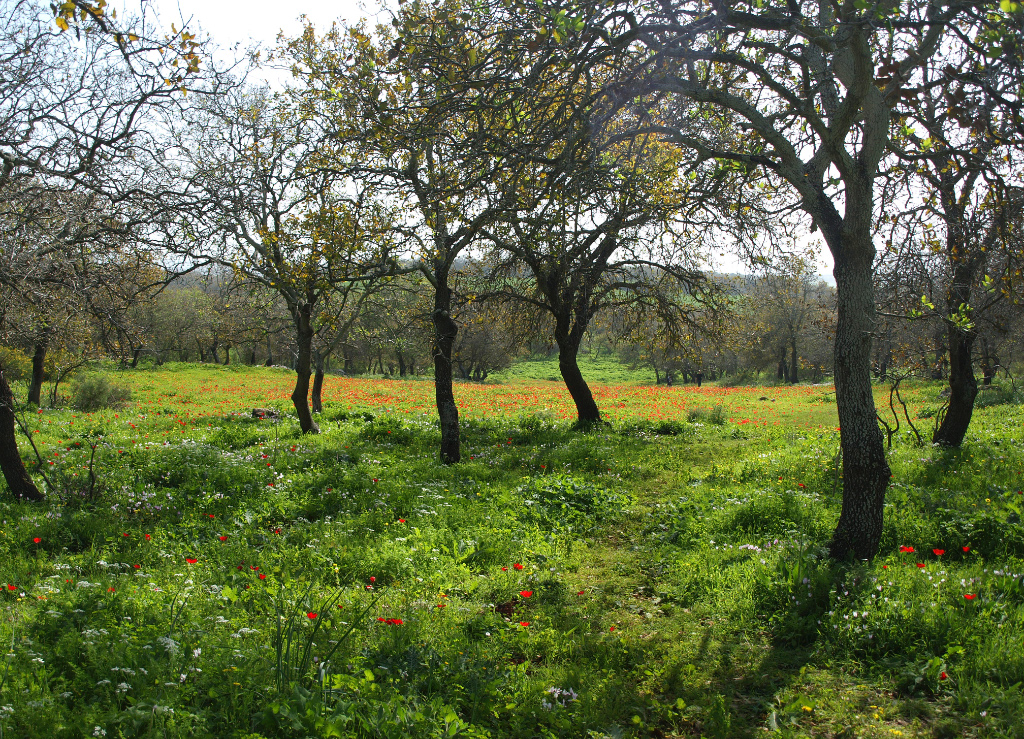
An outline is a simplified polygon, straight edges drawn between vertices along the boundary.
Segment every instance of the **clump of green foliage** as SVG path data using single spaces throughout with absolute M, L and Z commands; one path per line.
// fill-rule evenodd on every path
M 109 377 L 104 374 L 91 374 L 84 377 L 76 383 L 73 398 L 73 405 L 78 411 L 91 412 L 108 408 L 123 408 L 131 401 L 132 395 L 130 388 L 112 383 Z

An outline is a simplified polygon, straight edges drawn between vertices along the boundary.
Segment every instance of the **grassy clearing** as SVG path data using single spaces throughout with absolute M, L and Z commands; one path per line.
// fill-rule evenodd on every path
M 251 406 L 285 405 L 292 377 L 282 371 L 180 366 L 113 377 L 133 389 L 132 407 L 90 413 L 47 409 L 30 420 L 55 495 L 45 507 L 0 503 L 1 639 L 8 654 L 0 668 L 0 729 L 4 737 L 395 737 L 842 736 L 1024 736 L 1024 568 L 1022 407 L 1006 395 L 979 411 L 967 444 L 956 453 L 916 445 L 902 432 L 895 438 L 883 553 L 874 562 L 839 568 L 820 556 L 839 510 L 834 405 L 826 388 L 598 388 L 601 406 L 616 413 L 611 425 L 591 434 L 574 433 L 555 385 L 460 386 L 467 462 L 452 469 L 435 463 L 437 440 L 429 383 L 330 379 L 320 437 L 301 437 L 292 417 L 273 423 L 247 417 Z M 910 389 L 912 412 L 929 416 L 939 406 L 937 385 Z

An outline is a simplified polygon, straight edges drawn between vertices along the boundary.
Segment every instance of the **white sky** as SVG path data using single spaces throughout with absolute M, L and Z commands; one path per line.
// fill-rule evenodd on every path
M 237 45 L 239 50 L 255 44 L 270 49 L 274 44 L 281 29 L 289 36 L 297 35 L 302 27 L 298 17 L 304 14 L 320 30 L 326 30 L 336 19 L 354 23 L 365 17 L 373 26 L 378 19 L 383 22 L 387 20 L 384 3 L 372 0 L 300 0 L 294 3 L 272 2 L 268 0 L 250 0 L 246 2 L 215 0 L 123 0 L 118 12 L 139 15 L 140 2 L 151 12 L 156 11 L 163 27 L 175 23 L 179 28 L 185 20 L 193 32 L 202 31 L 201 39 L 208 34 L 225 59 L 232 57 L 231 49 Z M 808 242 L 819 244 L 818 272 L 831 282 L 832 259 L 818 235 L 809 236 Z M 725 272 L 748 272 L 735 256 L 727 252 L 721 256 L 716 251 L 713 264 L 715 269 Z M 268 81 L 273 82 L 274 75 L 270 74 Z

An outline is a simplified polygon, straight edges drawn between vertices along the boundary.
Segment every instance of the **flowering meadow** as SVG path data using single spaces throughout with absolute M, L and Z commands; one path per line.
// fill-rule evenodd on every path
M 892 481 L 881 553 L 874 561 L 838 566 L 822 556 L 842 499 L 834 390 L 817 386 L 738 388 L 595 385 L 595 397 L 610 423 L 586 433 L 572 429 L 572 403 L 559 383 L 457 384 L 465 462 L 447 468 L 436 461 L 438 438 L 431 382 L 327 378 L 320 436 L 300 436 L 288 399 L 294 375 L 277 369 L 171 365 L 111 374 L 134 395 L 128 406 L 86 414 L 69 408 L 26 411 L 22 457 L 49 497 L 41 506 L 0 499 L 0 737 L 208 737 L 242 739 L 289 737 L 743 737 L 762 736 L 907 737 L 1024 736 L 1024 408 L 1013 392 L 985 393 L 963 449 L 945 450 L 918 443 L 904 421 L 891 442 Z M 941 400 L 935 383 L 908 388 L 908 412 L 926 439 Z M 280 421 L 252 418 L 253 407 L 276 407 Z

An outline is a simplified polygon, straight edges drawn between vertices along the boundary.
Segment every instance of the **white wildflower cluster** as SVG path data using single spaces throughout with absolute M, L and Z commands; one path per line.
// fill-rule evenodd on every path
M 548 688 L 545 692 L 551 696 L 550 700 L 543 700 L 541 706 L 544 710 L 551 711 L 558 707 L 564 707 L 578 699 L 577 693 L 570 688 L 564 689 L 552 686 Z

